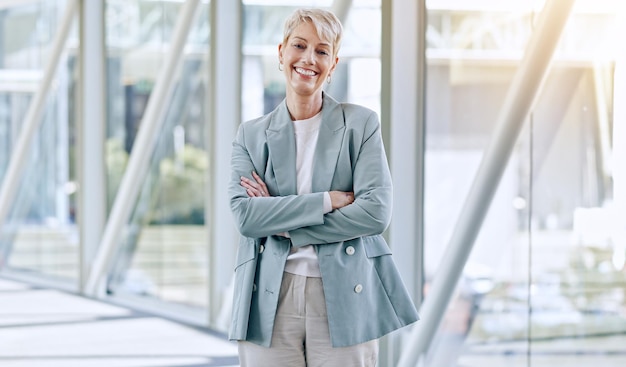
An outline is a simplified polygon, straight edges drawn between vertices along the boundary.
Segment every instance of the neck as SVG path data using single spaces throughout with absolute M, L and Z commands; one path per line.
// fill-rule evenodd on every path
M 321 93 L 310 96 L 301 96 L 290 94 L 287 95 L 286 101 L 289 113 L 290 113 L 292 120 L 302 120 L 310 118 L 314 116 L 319 113 L 322 107 L 322 94 Z

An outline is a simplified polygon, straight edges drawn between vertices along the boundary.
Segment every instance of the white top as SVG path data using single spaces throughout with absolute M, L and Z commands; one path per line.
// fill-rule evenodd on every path
M 318 140 L 319 130 L 321 123 L 321 112 L 309 119 L 293 121 L 295 134 L 296 148 L 297 195 L 312 193 L 312 180 L 314 156 L 316 146 Z M 306 245 L 301 247 L 292 247 L 285 266 L 285 271 L 294 274 L 311 277 L 321 277 L 317 255 L 314 246 L 310 245 Z M 332 210 L 332 206 L 329 193 L 327 191 L 324 196 L 324 213 L 328 213 Z

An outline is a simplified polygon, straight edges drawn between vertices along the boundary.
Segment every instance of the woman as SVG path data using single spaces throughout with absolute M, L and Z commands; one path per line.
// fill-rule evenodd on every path
M 390 250 L 381 234 L 388 226 L 391 214 L 392 186 L 376 113 L 361 106 L 338 103 L 322 91 L 323 84 L 330 81 L 337 64 L 342 28 L 338 19 L 327 10 L 296 10 L 286 21 L 283 41 L 278 47 L 279 68 L 286 77 L 286 98 L 275 110 L 264 116 L 241 125 L 233 145 L 231 182 L 229 188 L 232 209 L 241 237 L 238 250 L 235 279 L 236 283 L 230 338 L 238 341 L 241 366 L 375 366 L 378 352 L 378 337 L 418 320 L 418 315 L 393 263 Z

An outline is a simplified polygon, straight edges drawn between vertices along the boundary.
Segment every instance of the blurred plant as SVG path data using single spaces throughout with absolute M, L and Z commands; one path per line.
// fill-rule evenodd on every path
M 159 189 L 150 218 L 150 223 L 169 224 L 204 224 L 204 216 L 206 181 L 206 174 L 208 167 L 208 159 L 205 151 L 188 144 L 175 155 L 164 159 L 159 164 Z
M 144 221 L 151 224 L 204 224 L 204 215 L 206 180 L 205 176 L 208 168 L 208 160 L 206 152 L 186 143 L 183 148 L 172 156 L 162 159 L 158 167 L 158 176 L 140 179 L 157 180 L 152 187 L 150 207 L 145 214 Z M 108 139 L 106 146 L 107 182 L 108 204 L 110 209 L 114 200 L 120 184 L 128 162 L 128 155 L 123 147 L 123 142 L 119 139 Z
M 123 140 L 116 138 L 112 138 L 107 140 L 105 147 L 106 151 L 107 187 L 107 197 L 108 209 L 110 210 L 116 195 L 128 162 L 128 154 L 125 150 Z

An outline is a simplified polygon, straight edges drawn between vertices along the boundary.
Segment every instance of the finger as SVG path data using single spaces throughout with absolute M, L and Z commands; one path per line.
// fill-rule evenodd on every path
M 256 181 L 259 186 L 259 189 L 265 193 L 268 193 L 269 191 L 265 183 L 258 174 L 254 171 L 253 170 L 252 174 Z
M 261 191 L 260 190 L 259 184 L 251 180 L 246 178 L 242 178 L 241 181 L 241 185 L 245 187 Z
M 258 186 L 258 183 L 256 181 L 249 178 L 245 176 L 243 176 L 240 178 L 242 182 L 245 182 L 252 186 Z
M 248 188 L 252 188 L 252 181 L 246 177 L 241 177 L 240 184 L 245 187 Z
M 263 184 L 260 189 L 262 195 L 265 196 L 269 196 L 269 191 L 265 185 Z
M 252 184 L 243 180 L 240 183 L 241 186 L 245 188 L 247 193 L 249 197 L 269 197 L 269 195 L 268 191 L 258 187 L 258 185 Z
M 269 193 L 269 191 L 266 184 L 265 183 L 258 174 L 254 171 L 252 173 L 256 181 L 257 185 L 257 187 L 260 191 L 263 196 L 270 196 Z
M 260 185 L 264 185 L 264 183 L 260 176 L 254 171 L 253 170 L 252 175 L 256 182 Z
M 255 188 L 248 183 L 249 182 L 241 181 L 240 185 L 246 189 L 253 189 Z
M 262 191 L 258 189 L 253 187 L 249 187 L 248 189 L 247 187 L 247 191 L 251 192 L 255 197 L 263 196 L 263 192 Z
M 260 183 L 260 186 L 262 190 L 263 191 L 267 193 L 269 193 L 269 191 L 266 185 L 262 180 Z

